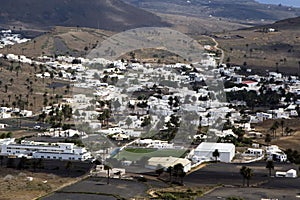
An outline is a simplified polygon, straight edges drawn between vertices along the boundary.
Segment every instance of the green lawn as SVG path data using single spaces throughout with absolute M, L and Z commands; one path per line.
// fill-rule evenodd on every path
M 150 158 L 151 157 L 170 157 L 168 156 L 177 157 L 184 157 L 186 152 L 186 150 L 184 149 L 165 149 L 137 148 L 127 148 L 129 149 L 125 149 L 114 156 L 115 159 L 121 160 L 125 158 L 126 160 L 135 161 L 141 160 L 141 158 L 146 157 Z

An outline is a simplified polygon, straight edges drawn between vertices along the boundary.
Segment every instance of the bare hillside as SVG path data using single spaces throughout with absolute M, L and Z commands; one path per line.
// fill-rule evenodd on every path
M 147 26 L 163 26 L 168 25 L 161 21 L 160 17 L 146 11 L 127 4 L 120 0 L 49 0 L 45 1 L 37 0 L 0 0 L 0 26 L 5 28 L 9 27 L 17 29 L 48 29 L 54 26 L 60 26 L 77 27 L 75 26 L 94 28 L 117 31 L 121 31 L 125 29 Z

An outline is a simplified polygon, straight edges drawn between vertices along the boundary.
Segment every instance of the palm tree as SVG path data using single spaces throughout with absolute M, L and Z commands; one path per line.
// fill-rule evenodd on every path
M 240 169 L 240 173 L 243 177 L 243 186 L 245 186 L 245 182 L 246 176 L 245 177 L 247 167 L 245 166 L 244 166 Z
M 269 145 L 272 139 L 270 134 L 268 133 L 267 135 L 266 133 L 265 142 Z
M 111 183 L 110 182 L 110 171 L 112 168 L 112 167 L 106 164 L 105 166 L 104 164 L 104 170 L 107 170 L 107 184 Z
M 184 167 L 181 163 L 177 163 L 179 164 L 174 165 L 173 170 L 174 168 L 173 173 L 174 177 L 175 175 L 176 181 L 177 183 L 177 178 L 181 176 L 182 173 L 184 173 Z
M 275 121 L 272 126 L 271 125 L 270 131 L 272 131 L 274 139 L 275 137 L 276 139 L 276 131 L 279 126 L 279 125 L 278 121 Z
M 173 167 L 169 166 L 171 167 L 168 167 L 166 171 L 169 173 L 169 181 L 172 182 L 172 175 Z
M 240 173 L 243 177 L 243 187 L 245 184 L 245 180 L 247 180 L 247 185 L 249 188 L 249 183 L 251 178 L 253 175 L 253 170 L 251 168 L 244 166 L 240 169 Z
M 164 171 L 164 169 L 162 165 L 160 164 L 158 164 L 156 168 L 156 172 L 155 170 L 156 174 L 158 174 L 158 178 Z
M 68 172 L 68 175 L 70 171 L 73 166 L 73 163 L 70 161 L 68 161 L 65 166 L 65 168 Z
M 269 169 L 269 176 L 271 176 L 271 172 L 273 168 L 274 170 L 274 164 L 272 160 L 268 160 L 266 164 L 266 168 Z
M 251 177 L 252 179 L 253 174 L 253 170 L 252 169 L 248 167 L 245 172 L 245 177 L 247 180 L 247 185 L 249 188 L 249 184 Z
M 219 151 L 217 150 L 219 149 L 215 149 L 215 150 L 212 154 L 214 158 L 215 156 L 215 162 L 217 162 L 218 158 L 220 155 Z
M 284 125 L 285 123 L 282 119 L 280 122 L 282 132 L 282 136 L 284 136 Z

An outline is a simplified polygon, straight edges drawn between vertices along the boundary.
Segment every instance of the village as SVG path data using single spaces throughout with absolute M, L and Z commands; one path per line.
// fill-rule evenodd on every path
M 59 160 L 98 163 L 91 171 L 92 176 L 126 177 L 126 172 L 145 173 L 162 169 L 166 172 L 179 167 L 183 176 L 196 170 L 204 164 L 214 162 L 247 164 L 261 161 L 278 163 L 299 162 L 299 155 L 287 154 L 287 150 L 270 143 L 280 137 L 291 136 L 297 131 L 287 126 L 288 120 L 298 119 L 300 114 L 300 81 L 298 75 L 286 75 L 279 72 L 266 71 L 264 75 L 255 73 L 246 66 L 235 66 L 219 63 L 220 59 L 213 53 L 207 50 L 201 62 L 192 64 L 184 63 L 163 64 L 159 63 L 144 63 L 138 59 L 109 61 L 102 58 L 90 59 L 78 57 L 64 56 L 49 57 L 44 55 L 34 60 L 21 55 L 7 54 L 0 54 L 0 58 L 10 61 L 46 66 L 47 72 L 35 74 L 36 78 L 69 81 L 72 92 L 72 98 L 63 98 L 60 103 L 45 106 L 37 113 L 16 107 L 0 107 L 0 119 L 11 119 L 36 116 L 43 118 L 50 116 L 58 116 L 60 112 L 67 118 L 74 120 L 74 125 L 59 127 L 45 126 L 37 124 L 31 127 L 36 133 L 35 137 L 17 140 L 9 135 L 4 135 L 0 140 L 1 156 L 16 158 Z M 270 119 L 274 122 L 268 131 L 262 132 L 256 130 L 254 125 Z M 299 169 L 295 168 L 285 172 L 277 171 L 274 176 L 297 178 Z M 5 129 L 11 125 L 2 123 L 0 128 Z M 110 169 L 115 173 L 110 173 Z

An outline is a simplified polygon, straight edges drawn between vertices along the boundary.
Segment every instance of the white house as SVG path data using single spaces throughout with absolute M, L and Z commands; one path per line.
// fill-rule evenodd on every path
M 1 112 L 0 114 L 0 118 L 11 118 L 11 116 L 12 118 L 11 113 Z
M 9 126 L 8 124 L 4 124 L 0 123 L 0 129 L 3 129 Z
M 292 178 L 296 178 L 297 176 L 297 171 L 295 169 L 291 169 L 286 172 L 286 177 Z
M 297 171 L 295 169 L 291 169 L 286 172 L 278 171 L 275 173 L 275 177 L 282 177 L 293 178 L 297 178 Z
M 244 152 L 244 154 L 242 155 L 249 156 L 254 156 L 258 157 L 263 155 L 263 149 L 249 148 Z
M 217 143 L 203 142 L 195 149 L 194 153 L 194 157 L 193 159 L 197 158 L 201 159 L 203 158 L 207 158 L 212 160 L 216 159 L 212 155 L 215 150 L 218 150 L 219 154 L 218 160 L 222 161 L 220 162 L 230 163 L 235 155 L 235 145 L 231 143 Z
M 266 147 L 266 153 L 269 157 L 269 159 L 271 159 L 275 161 L 283 162 L 287 161 L 287 156 L 283 151 L 279 149 L 279 147 L 275 145 L 271 145 L 271 146 Z
M 105 170 L 105 166 L 103 165 L 97 165 L 95 169 L 96 170 L 93 170 L 91 174 L 93 175 L 91 176 L 100 176 L 107 177 L 108 173 L 108 170 Z M 125 175 L 126 172 L 125 169 L 121 168 L 112 168 L 110 171 L 109 176 L 112 178 L 119 178 Z
M 273 118 L 272 113 L 270 113 L 258 112 L 257 114 L 256 112 L 256 117 L 260 120 L 258 121 L 263 121 L 267 119 L 272 119 Z
M 155 140 L 149 139 L 138 139 L 137 141 L 136 139 L 136 144 L 143 146 L 145 146 L 147 148 L 152 148 L 165 149 L 169 149 L 174 148 L 174 144 L 173 143 L 169 143 L 168 141 Z
M 147 165 L 145 166 L 146 168 L 154 170 L 157 169 L 157 166 L 161 166 L 165 169 L 167 169 L 169 167 L 173 167 L 178 164 L 182 164 L 184 168 L 184 172 L 187 172 L 191 170 L 191 161 L 187 159 L 182 158 L 170 157 L 153 157 L 149 159 Z
M 24 117 L 31 117 L 33 114 L 33 112 L 28 110 L 23 110 L 20 112 L 20 116 L 21 115 Z

